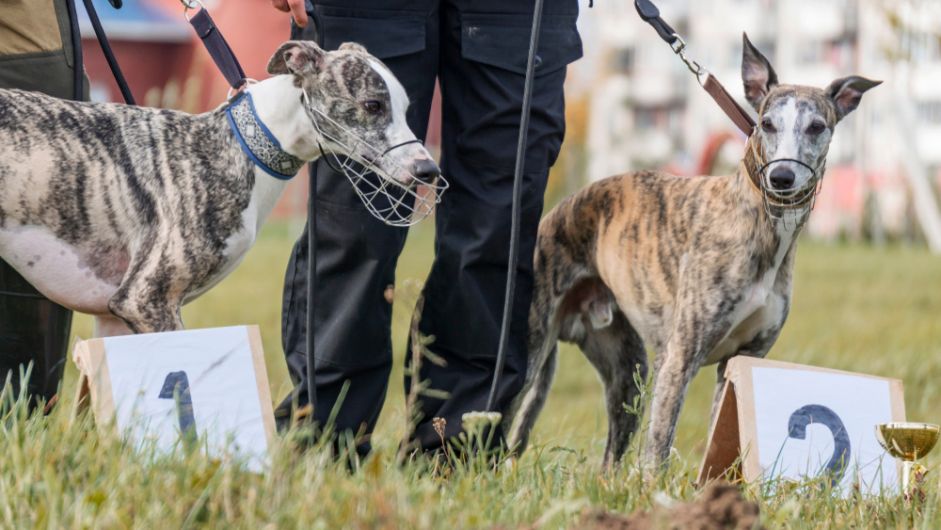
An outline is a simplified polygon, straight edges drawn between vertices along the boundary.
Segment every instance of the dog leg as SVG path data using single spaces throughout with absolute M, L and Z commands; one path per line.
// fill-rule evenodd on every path
M 671 335 L 664 352 L 660 353 L 654 377 L 650 414 L 650 427 L 647 433 L 644 454 L 645 465 L 660 466 L 666 463 L 675 435 L 676 425 L 689 384 L 707 356 L 721 339 L 727 335 L 731 327 L 731 306 L 720 301 L 703 299 L 695 285 L 686 285 L 696 280 L 693 274 L 680 283 L 679 292 L 686 294 L 676 303 L 680 311 L 673 322 Z
M 166 249 L 154 246 L 152 238 L 149 243 L 141 246 L 141 251 L 132 257 L 128 270 L 118 289 L 109 301 L 109 310 L 117 317 L 124 321 L 134 333 L 144 333 L 181 330 L 183 326 L 180 311 L 183 297 L 189 282 L 185 269 L 174 265 L 166 256 L 171 253 Z
M 650 422 L 644 450 L 644 466 L 656 466 L 663 465 L 667 459 L 674 440 L 677 420 L 690 382 L 699 367 L 692 357 L 683 354 L 681 350 L 669 348 L 660 370 L 654 375 L 653 394 L 651 403 Z
M 509 446 L 520 455 L 526 448 L 531 431 L 546 402 L 557 364 L 558 347 L 554 339 L 541 365 L 536 370 L 535 376 L 525 391 L 520 394 L 514 415 L 508 439 Z
M 504 414 L 504 425 L 510 425 L 508 443 L 520 452 L 524 450 L 531 430 L 546 400 L 556 365 L 560 316 L 568 312 L 564 307 L 572 291 L 578 290 L 576 284 L 592 272 L 575 257 L 585 254 L 584 249 L 573 251 L 573 246 L 584 242 L 584 237 L 575 242 L 566 237 L 563 218 L 551 213 L 541 222 L 533 259 L 535 272 L 533 296 L 530 307 L 529 317 L 527 374 L 522 390 Z M 577 295 L 571 303 L 572 308 L 578 308 L 582 298 Z
M 100 338 L 125 335 L 133 334 L 133 330 L 128 326 L 126 322 L 119 318 L 113 316 L 101 315 L 95 316 L 95 337 Z
M 557 353 L 558 327 L 551 324 L 554 320 L 559 297 L 553 296 L 550 284 L 537 273 L 532 302 L 528 322 L 529 326 L 528 345 L 529 355 L 524 387 L 504 414 L 504 423 L 510 426 L 507 440 L 510 447 L 521 453 L 525 450 L 530 432 L 545 402 L 555 369 Z M 538 267 L 542 262 L 537 255 L 536 263 Z
M 125 294 L 120 290 L 109 302 L 109 308 L 116 316 L 122 320 L 133 333 L 147 333 L 182 330 L 183 326 L 179 303 L 174 307 L 163 301 L 143 300 L 133 296 L 141 294 L 139 290 L 132 290 Z
M 612 469 L 617 466 L 626 450 L 642 416 L 642 403 L 635 403 L 641 392 L 641 388 L 636 383 L 646 381 L 647 371 L 646 352 L 642 340 L 620 310 L 615 310 L 612 315 L 610 325 L 600 329 L 588 328 L 579 345 L 586 356 L 598 372 L 604 386 L 608 424 L 608 434 L 603 463 L 604 469 Z

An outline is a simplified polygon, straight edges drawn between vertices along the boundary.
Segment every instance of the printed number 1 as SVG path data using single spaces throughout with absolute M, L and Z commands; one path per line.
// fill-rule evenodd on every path
M 195 421 L 190 390 L 190 386 L 187 375 L 185 371 L 170 372 L 166 377 L 158 397 L 161 399 L 171 399 L 175 401 L 179 427 L 181 432 L 185 438 L 195 437 Z

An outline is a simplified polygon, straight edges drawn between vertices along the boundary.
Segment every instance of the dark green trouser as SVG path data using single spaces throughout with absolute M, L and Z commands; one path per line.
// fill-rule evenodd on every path
M 49 401 L 55 394 L 61 381 L 66 357 L 72 315 L 71 311 L 46 299 L 8 264 L 0 260 L 0 386 L 7 374 L 11 373 L 15 392 L 20 390 L 19 373 L 32 363 L 32 371 L 28 384 L 31 404 L 39 398 Z M 63 50 L 29 53 L 0 57 L 0 88 L 15 88 L 39 91 L 57 97 L 70 99 L 74 97 L 74 65 L 70 26 L 65 0 L 55 0 L 57 22 L 62 36 Z
M 74 99 L 73 61 L 70 24 L 66 7 L 66 0 L 54 0 L 56 16 L 64 48 L 59 50 L 11 55 L 0 55 L 0 88 L 14 88 L 39 91 L 58 98 Z M 86 89 L 83 93 L 88 94 L 86 79 Z M 0 35 L 0 41 L 4 36 Z

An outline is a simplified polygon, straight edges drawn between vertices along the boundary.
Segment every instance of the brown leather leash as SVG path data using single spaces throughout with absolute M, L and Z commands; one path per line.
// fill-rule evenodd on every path
M 747 136 L 751 135 L 756 124 L 748 112 L 737 103 L 715 76 L 710 73 L 697 62 L 686 55 L 686 43 L 672 27 L 660 17 L 660 13 L 657 7 L 649 0 L 635 0 L 635 7 L 640 17 L 654 28 L 658 34 L 696 77 L 698 82 L 736 126 Z

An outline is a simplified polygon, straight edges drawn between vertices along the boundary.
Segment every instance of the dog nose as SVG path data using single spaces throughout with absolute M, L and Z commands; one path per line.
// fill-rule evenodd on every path
M 412 172 L 415 178 L 421 182 L 428 184 L 433 182 L 440 174 L 440 170 L 435 162 L 429 159 L 422 159 L 415 162 L 412 167 Z
M 787 167 L 777 166 L 770 172 L 770 181 L 773 188 L 779 190 L 785 190 L 790 188 L 793 186 L 795 179 L 795 175 L 793 171 Z

